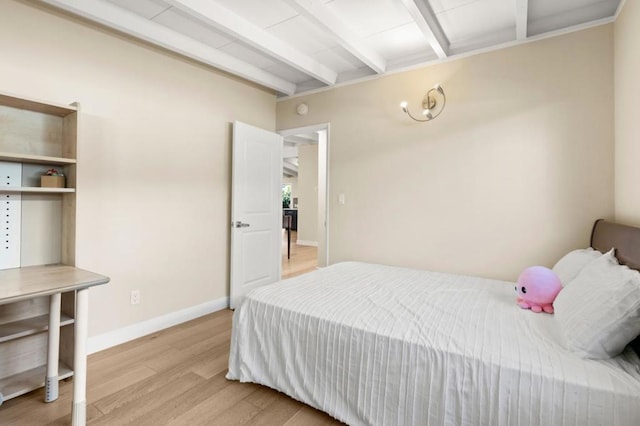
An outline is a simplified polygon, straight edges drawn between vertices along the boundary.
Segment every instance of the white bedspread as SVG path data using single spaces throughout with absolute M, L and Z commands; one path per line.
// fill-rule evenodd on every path
M 259 383 L 281 391 L 352 425 L 541 425 L 605 425 L 640 426 L 640 364 L 636 355 L 629 350 L 617 358 L 604 361 L 584 360 L 564 350 L 551 315 L 522 310 L 515 303 L 514 283 L 377 265 L 347 262 L 254 290 L 234 313 L 228 379 Z

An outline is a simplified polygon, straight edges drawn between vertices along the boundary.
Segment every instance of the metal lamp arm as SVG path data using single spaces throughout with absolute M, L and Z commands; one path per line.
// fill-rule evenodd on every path
M 442 97 L 442 107 L 438 109 L 437 113 L 433 116 L 429 111 L 429 114 L 423 119 L 415 117 L 409 110 L 406 102 L 402 102 L 401 105 L 402 110 L 411 118 L 415 121 L 421 122 L 425 122 L 430 121 L 434 119 L 440 115 L 444 109 L 446 105 L 446 95 L 444 91 L 440 85 L 436 85 L 436 86 L 430 89 L 425 95 L 425 99 L 429 99 L 433 92 L 441 93 Z M 424 100 L 423 103 L 424 106 Z

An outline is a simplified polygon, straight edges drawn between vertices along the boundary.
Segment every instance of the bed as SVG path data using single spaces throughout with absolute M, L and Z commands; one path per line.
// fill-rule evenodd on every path
M 640 424 L 640 359 L 631 344 L 615 358 L 600 360 L 585 360 L 565 349 L 552 315 L 528 313 L 515 305 L 513 283 L 502 281 L 357 262 L 345 262 L 252 291 L 234 313 L 228 379 L 261 384 L 280 391 L 351 425 L 605 425 L 636 426 Z M 640 230 L 599 220 L 592 232 L 592 246 L 602 252 L 616 248 L 620 262 L 636 268 L 640 265 Z

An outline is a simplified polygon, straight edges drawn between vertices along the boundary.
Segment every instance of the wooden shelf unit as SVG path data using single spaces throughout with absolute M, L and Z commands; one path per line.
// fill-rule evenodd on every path
M 22 110 L 32 111 L 55 116 L 64 117 L 78 110 L 77 105 L 65 105 L 38 100 L 4 92 L 0 92 L 0 105 Z
M 49 316 L 45 314 L 3 324 L 0 328 L 0 343 L 28 336 L 34 334 L 46 331 L 48 330 L 48 326 Z M 61 314 L 61 326 L 73 324 L 74 318 L 64 314 Z
M 17 193 L 74 193 L 76 188 L 64 188 L 42 187 L 6 187 L 4 188 L 0 188 L 0 192 Z
M 24 163 L 38 164 L 49 165 L 55 165 L 62 166 L 72 164 L 76 164 L 77 160 L 75 159 L 58 157 L 54 157 L 39 155 L 24 154 L 20 154 L 5 152 L 0 152 L 0 161 L 6 161 Z
M 20 210 L 20 231 L 15 242 L 20 250 L 20 264 L 11 267 L 21 268 L 32 266 L 54 264 L 75 265 L 76 158 L 78 116 L 79 106 L 51 103 L 0 92 L 0 162 L 18 164 L 21 170 L 21 182 L 10 186 L 0 187 L 0 194 L 3 198 L 16 197 Z M 0 304 L 0 394 L 4 400 L 20 395 L 43 386 L 45 382 L 47 350 L 47 335 L 49 324 L 49 295 Z M 59 379 L 66 378 L 72 375 L 75 315 L 75 291 L 62 292 L 59 354 L 60 364 Z M 67 188 L 40 188 L 39 177 L 43 171 L 51 167 L 61 168 L 65 175 Z M 0 287 L 7 284 L 0 281 Z
M 46 366 L 42 365 L 8 377 L 0 379 L 0 386 L 3 390 L 3 399 L 6 400 L 19 396 L 44 386 L 44 380 L 46 372 Z M 59 363 L 59 379 L 63 379 L 71 377 L 73 375 L 73 371 L 70 366 L 61 361 Z

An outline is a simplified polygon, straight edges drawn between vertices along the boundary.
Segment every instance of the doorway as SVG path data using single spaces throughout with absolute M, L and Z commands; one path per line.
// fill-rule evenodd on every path
M 290 277 L 328 265 L 329 254 L 328 223 L 328 169 L 329 123 L 278 131 L 283 138 L 283 233 L 282 256 L 282 278 Z

